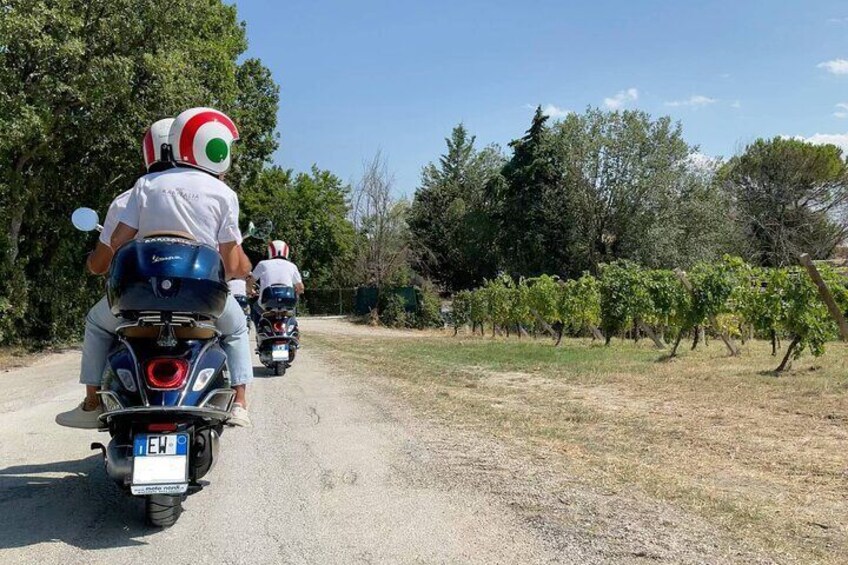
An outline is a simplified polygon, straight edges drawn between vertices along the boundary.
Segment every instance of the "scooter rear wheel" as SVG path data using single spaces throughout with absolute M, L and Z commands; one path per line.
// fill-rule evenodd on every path
M 158 495 L 149 495 L 145 501 L 145 511 L 148 524 L 155 527 L 167 528 L 175 524 L 182 512 L 182 496 Z
M 274 363 L 274 367 L 273 368 L 275 376 L 282 376 L 284 375 L 286 370 L 286 366 L 284 362 L 280 361 L 278 361 Z

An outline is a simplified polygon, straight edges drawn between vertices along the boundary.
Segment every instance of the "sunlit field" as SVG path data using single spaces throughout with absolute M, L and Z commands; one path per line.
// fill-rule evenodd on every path
M 766 342 L 748 342 L 739 358 L 728 358 L 724 345 L 717 340 L 670 361 L 644 341 L 637 344 L 614 340 L 612 348 L 577 338 L 554 348 L 549 340 L 512 339 L 433 333 L 411 336 L 382 331 L 372 334 L 311 338 L 322 350 L 353 362 L 434 421 L 485 433 L 539 457 L 543 464 L 562 468 L 563 482 L 576 481 L 612 490 L 631 489 L 701 516 L 733 536 L 791 561 L 844 563 L 848 552 L 845 513 L 848 435 L 845 426 L 848 410 L 846 358 L 848 347 L 832 344 L 823 358 L 803 357 L 779 378 L 769 371 L 777 364 Z

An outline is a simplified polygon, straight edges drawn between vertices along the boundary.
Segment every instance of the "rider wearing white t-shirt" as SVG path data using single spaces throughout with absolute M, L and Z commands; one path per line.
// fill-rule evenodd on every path
M 246 285 L 246 280 L 239 278 L 228 281 L 228 287 L 231 294 L 236 297 L 243 296 L 247 296 Z
M 294 288 L 297 293 L 301 294 L 303 290 L 302 278 L 298 268 L 295 264 L 284 258 L 274 258 L 259 262 L 252 272 L 251 275 L 253 279 L 258 281 L 260 286 L 260 297 L 265 289 L 273 285 L 282 285 Z
M 250 306 L 247 294 L 247 286 L 245 278 L 233 278 L 227 283 L 231 295 L 236 299 L 246 316 L 250 316 Z
M 281 285 L 293 288 L 299 296 L 304 292 L 302 277 L 297 266 L 289 260 L 290 248 L 284 241 L 275 240 L 268 244 L 269 259 L 260 261 L 253 270 L 251 274 L 252 281 L 259 283 L 259 301 L 261 301 L 265 290 L 269 287 L 275 285 Z M 254 318 L 254 324 L 262 313 L 255 303 Z M 291 323 L 296 324 L 296 320 Z

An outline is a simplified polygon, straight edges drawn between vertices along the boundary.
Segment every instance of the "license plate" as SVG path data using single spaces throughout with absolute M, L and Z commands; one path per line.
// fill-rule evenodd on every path
M 185 433 L 175 434 L 142 434 L 135 436 L 133 448 L 133 487 L 141 487 L 146 486 L 160 488 L 155 492 L 169 492 L 167 488 L 182 488 L 188 481 L 188 451 L 189 434 Z M 142 488 L 133 488 L 134 495 L 136 490 L 145 490 Z
M 271 353 L 273 361 L 284 360 L 288 360 L 289 356 L 287 344 L 276 344 L 272 345 L 272 349 Z

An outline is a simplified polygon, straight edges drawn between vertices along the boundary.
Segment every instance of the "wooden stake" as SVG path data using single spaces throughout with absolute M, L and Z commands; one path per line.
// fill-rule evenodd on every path
M 804 253 L 799 258 L 801 263 L 806 269 L 810 277 L 818 289 L 821 298 L 827 307 L 831 315 L 837 323 L 840 333 L 840 337 L 843 342 L 848 341 L 848 324 L 845 319 L 843 312 L 840 310 L 826 284 L 808 254 Z
M 646 335 L 652 340 L 656 348 L 661 349 L 665 349 L 665 344 L 658 338 L 653 330 L 646 324 L 641 320 L 637 320 L 637 325 L 642 331 Z

